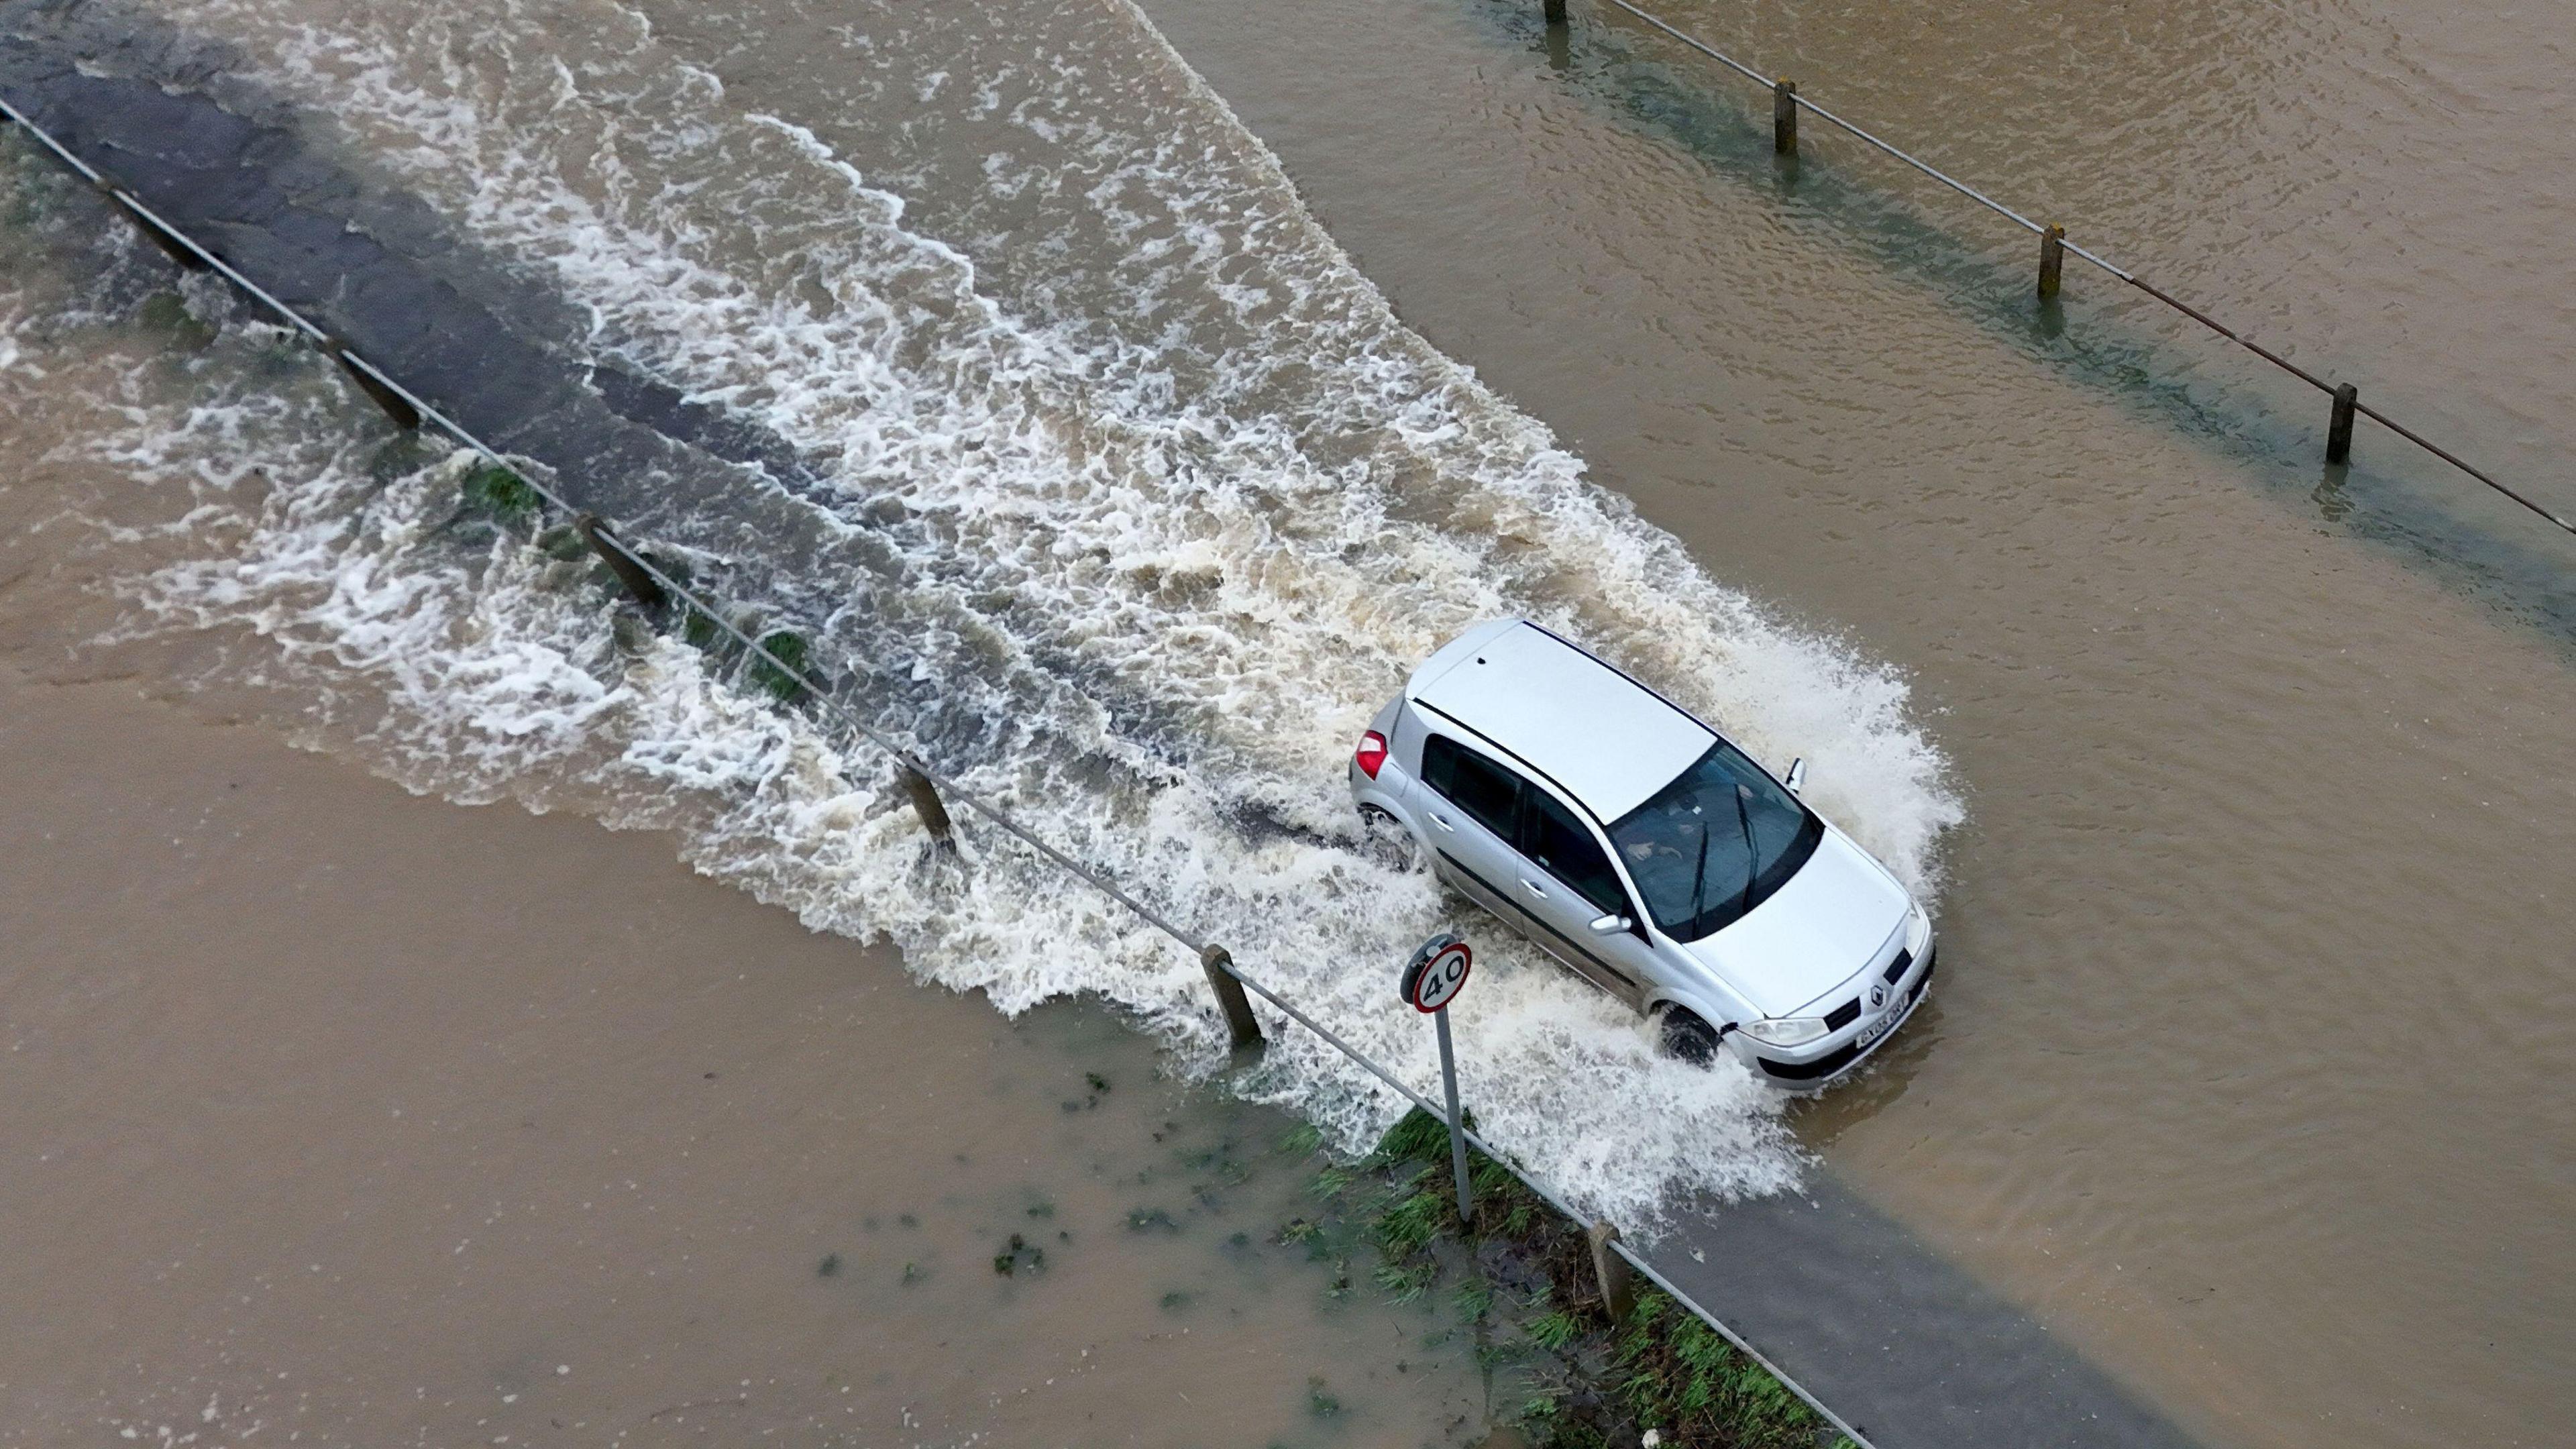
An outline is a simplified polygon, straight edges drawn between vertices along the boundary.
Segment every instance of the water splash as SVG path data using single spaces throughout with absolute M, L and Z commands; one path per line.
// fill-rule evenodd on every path
M 640 12 L 577 2 L 489 15 L 438 4 L 396 18 L 276 0 L 209 0 L 182 13 L 266 60 L 263 82 L 330 106 L 352 149 L 459 220 L 476 245 L 569 298 L 589 321 L 579 345 L 765 426 L 800 451 L 823 490 L 746 483 L 739 519 L 818 508 L 888 539 L 900 566 L 868 579 L 775 581 L 827 653 L 872 664 L 888 723 L 1070 850 L 1111 870 L 1418 1085 L 1435 1079 L 1429 1033 L 1392 1003 L 1392 972 L 1412 942 L 1454 920 L 1488 944 L 1476 989 L 1456 1008 L 1465 1092 L 1492 1137 L 1598 1213 L 1644 1224 L 1684 1191 L 1770 1191 L 1796 1171 L 1774 1097 L 1746 1073 L 1666 1062 L 1631 1016 L 1463 907 L 1359 850 L 1340 770 L 1348 741 L 1418 659 L 1472 619 L 1518 612 L 1579 638 L 1714 718 L 1763 759 L 1809 758 L 1816 802 L 1926 895 L 1960 801 L 1895 672 L 1716 583 L 1522 415 L 1407 330 L 1300 206 L 1276 163 L 1135 14 L 912 21 L 875 11 L 850 26 L 889 123 L 923 128 L 895 192 L 798 119 L 736 104 L 714 73 L 661 47 Z M 1196 961 L 1003 840 L 970 829 L 966 867 L 938 868 L 878 764 L 753 701 L 708 657 L 670 639 L 621 653 L 605 598 L 514 541 L 461 542 L 451 528 L 457 459 L 383 473 L 330 405 L 237 356 L 93 425 L 95 466 L 179 494 L 223 548 L 153 567 L 135 599 L 163 627 L 248 630 L 372 762 L 416 790 L 587 809 L 611 824 L 673 829 L 689 862 L 833 932 L 896 940 L 917 975 L 1015 1010 L 1070 992 L 1109 998 L 1206 1071 L 1222 1051 Z M 1402 1104 L 1310 1035 L 1276 1022 L 1270 1054 L 1238 1087 L 1308 1114 L 1347 1147 L 1368 1140 Z M 977 90 L 926 80 L 958 47 L 983 48 Z M 214 457 L 261 459 L 265 491 L 210 483 Z M 216 351 L 256 345 L 236 326 Z

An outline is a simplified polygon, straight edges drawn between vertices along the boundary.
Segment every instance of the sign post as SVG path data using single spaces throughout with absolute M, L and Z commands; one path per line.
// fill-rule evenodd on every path
M 1443 1078 L 1457 1200 L 1462 1224 L 1473 1227 L 1474 1210 L 1447 1007 L 1463 986 L 1472 964 L 1472 952 L 1466 941 L 1455 933 L 1442 933 L 1424 942 L 1414 953 L 1401 978 L 1401 992 L 1409 1006 L 1434 1017 Z

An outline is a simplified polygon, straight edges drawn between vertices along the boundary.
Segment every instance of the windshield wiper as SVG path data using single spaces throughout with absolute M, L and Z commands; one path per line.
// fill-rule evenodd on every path
M 1703 810 L 1700 814 L 1699 844 L 1697 862 L 1694 875 L 1694 891 L 1691 918 L 1691 930 L 1699 932 L 1704 909 L 1706 870 L 1709 840 L 1708 827 Z
M 1749 790 L 1739 782 L 1735 790 L 1739 821 L 1747 850 L 1747 871 L 1739 911 L 1739 917 L 1750 912 L 1759 863 L 1758 852 L 1749 820 L 1747 801 Z M 1705 851 L 1705 825 L 1703 825 L 1703 862 Z

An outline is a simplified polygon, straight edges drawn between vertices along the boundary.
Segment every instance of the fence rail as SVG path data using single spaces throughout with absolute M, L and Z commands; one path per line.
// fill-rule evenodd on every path
M 2043 224 L 1805 96 L 1789 78 L 1772 78 L 1629 0 L 1602 0 L 1689 49 L 1773 93 L 1776 151 L 1795 154 L 1797 115 L 1803 110 L 2042 239 L 2038 292 L 2044 298 L 2056 296 L 2059 284 L 2059 253 L 2070 253 L 2332 398 L 2326 460 L 2334 465 L 2349 462 L 2353 417 L 2365 416 L 2564 532 L 2576 536 L 2576 523 L 2371 405 L 2359 402 L 2356 385 L 2330 382 L 2096 252 L 2067 240 L 2063 226 Z M 1564 0 L 1543 0 L 1545 22 L 1554 27 L 1567 23 Z
M 1111 878 L 1053 846 L 993 801 L 973 792 L 880 732 L 831 694 L 822 675 L 783 658 L 598 518 L 503 455 L 323 328 L 283 302 L 153 210 L 142 198 L 87 162 L 3 98 L 0 112 L 96 188 L 178 265 L 219 274 L 272 312 L 336 362 L 401 428 L 433 425 L 493 466 L 504 470 L 569 519 L 641 602 L 657 606 L 676 600 L 803 690 L 802 697 L 889 758 L 901 773 L 935 842 L 947 839 L 943 794 L 957 799 L 1061 870 L 1111 899 L 1142 923 L 1199 955 L 1229 1021 L 1249 1020 L 1248 1009 L 1238 1012 L 1241 990 L 1250 990 L 1424 1111 L 1446 1121 L 1447 1110 L 1234 963 L 1229 952 L 1145 905 Z M 1606 1224 L 1593 1220 L 1529 1169 L 1469 1128 L 1467 1139 L 1578 1228 L 1590 1224 L 1605 1303 L 1625 1301 L 1628 1291 L 1602 1259 L 1602 1249 L 1641 1273 L 1780 1382 L 1859 1449 L 1876 1449 L 1868 1438 L 1718 1316 L 1690 1296 Z M 1245 1045 L 1245 1032 L 1238 1024 L 1235 1044 Z

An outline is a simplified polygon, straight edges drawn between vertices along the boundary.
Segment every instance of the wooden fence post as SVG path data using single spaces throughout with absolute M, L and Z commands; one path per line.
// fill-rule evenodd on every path
M 1614 1325 L 1625 1323 L 1634 1311 L 1636 1299 L 1633 1270 L 1628 1262 L 1611 1246 L 1620 1238 L 1617 1229 L 1605 1221 L 1595 1221 L 1589 1231 L 1591 1255 L 1602 1302 Z
M 953 824 L 934 783 L 924 773 L 907 765 L 898 765 L 902 782 L 924 827 L 932 837 L 936 848 L 954 850 Z
M 2051 300 L 2059 295 L 2062 281 L 2064 226 L 2052 222 L 2041 233 L 2041 249 L 2037 291 L 2041 300 Z
M 1262 1045 L 1263 1036 L 1242 983 L 1232 974 L 1230 953 L 1222 945 L 1210 944 L 1201 953 L 1203 967 L 1228 1024 L 1233 1051 Z
M 127 219 L 170 259 L 185 270 L 201 271 L 210 270 L 210 262 L 145 216 L 141 210 L 125 196 L 113 182 L 102 179 L 98 187 Z
M 384 411 L 398 427 L 406 431 L 417 431 L 423 422 L 420 412 L 375 376 L 357 365 L 354 354 L 337 338 L 325 338 L 314 343 L 336 362 L 370 399 Z
M 1543 15 L 1545 23 L 1550 26 L 1562 26 L 1568 23 L 1566 0 L 1543 0 Z
M 1795 155 L 1797 151 L 1797 87 L 1794 81 L 1784 78 L 1776 81 L 1774 91 L 1775 154 Z
M 2349 460 L 2357 407 L 2357 385 L 2347 383 L 2338 386 L 2334 392 L 2325 460 L 2330 464 L 2346 464 Z
M 613 536 L 604 521 L 595 513 L 583 513 L 575 519 L 575 528 L 594 553 L 601 559 L 631 595 L 648 610 L 660 610 L 667 602 L 667 595 L 658 582 L 638 564 L 623 548 L 612 541 Z

